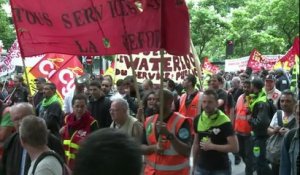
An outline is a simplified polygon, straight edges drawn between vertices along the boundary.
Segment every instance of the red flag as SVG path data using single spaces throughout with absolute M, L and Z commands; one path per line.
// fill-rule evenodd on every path
M 43 77 L 47 78 L 50 81 L 55 84 L 56 84 L 57 90 L 63 99 L 66 94 L 66 93 L 74 89 L 74 80 L 75 76 L 78 76 L 83 74 L 83 67 L 77 56 L 68 55 L 60 54 L 46 54 L 29 72 L 34 78 Z
M 70 91 L 74 90 L 75 86 L 74 84 L 74 80 L 76 76 L 83 75 L 84 71 L 83 72 L 83 67 L 81 63 L 78 59 L 77 57 L 71 57 L 65 64 L 49 78 L 49 82 L 50 81 L 56 85 L 57 90 L 62 98 L 63 100 L 65 96 L 65 95 L 69 93 Z
M 162 0 L 162 9 L 163 7 L 162 14 L 162 48 L 166 49 L 167 52 L 174 55 L 186 55 L 190 53 L 190 45 L 189 20 L 189 16 L 188 9 L 185 3 L 185 0 Z M 181 42 L 180 44 L 176 42 Z
M 49 53 L 51 54 L 47 54 L 32 68 L 31 68 L 29 72 L 35 77 L 44 77 L 49 79 L 56 71 L 60 70 L 62 66 L 68 62 L 69 60 L 74 58 L 78 60 L 77 56 L 61 54 L 57 54 Z
M 298 55 L 299 57 L 300 53 L 299 50 L 300 44 L 299 46 L 300 40 L 299 42 L 299 37 L 296 37 L 294 40 L 293 46 L 288 50 L 288 52 L 277 62 L 281 62 L 281 65 L 286 65 L 286 67 L 284 68 L 288 69 L 292 68 L 295 63 L 295 56 Z
M 85 55 L 89 56 L 137 53 L 145 51 L 156 51 L 163 48 L 169 53 L 179 55 L 185 55 L 189 53 L 189 23 L 188 12 L 184 0 L 143 0 L 141 6 L 137 7 L 133 0 L 108 0 L 86 1 L 71 1 L 53 0 L 49 1 L 41 0 L 10 0 L 11 4 L 13 17 L 22 54 L 23 57 L 48 53 L 61 53 L 73 55 Z
M 268 59 L 261 54 L 255 49 L 253 49 L 250 55 L 247 65 L 247 67 L 249 67 L 254 71 L 252 72 L 257 72 L 261 70 L 262 67 L 265 67 L 263 63 L 263 62 Z
M 219 73 L 217 72 L 221 69 L 219 67 L 211 63 L 207 57 L 205 57 L 203 62 L 202 67 L 203 71 L 210 74 L 214 74 Z

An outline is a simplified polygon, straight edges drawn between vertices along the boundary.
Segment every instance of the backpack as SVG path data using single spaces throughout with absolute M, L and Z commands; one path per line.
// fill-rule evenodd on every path
M 34 175 L 36 169 L 38 164 L 40 164 L 38 163 L 44 159 L 44 158 L 48 156 L 52 156 L 56 158 L 60 163 L 62 167 L 63 173 L 61 174 L 66 175 L 70 175 L 72 174 L 70 169 L 68 167 L 64 162 L 64 161 L 56 152 L 52 151 L 49 151 L 42 153 L 37 159 L 34 164 L 33 167 L 32 171 L 32 175 Z
M 282 135 L 276 134 L 274 134 L 270 137 L 269 137 L 266 143 L 266 159 L 272 163 L 279 164 L 280 162 L 281 147 L 282 147 L 284 136 Z M 278 126 L 283 127 L 282 115 L 283 111 L 278 110 L 277 113 Z M 295 118 L 288 123 L 287 129 L 288 127 L 289 129 L 293 128 L 296 122 L 295 123 Z

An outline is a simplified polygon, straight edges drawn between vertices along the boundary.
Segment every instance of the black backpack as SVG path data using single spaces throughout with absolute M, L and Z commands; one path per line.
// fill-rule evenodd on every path
M 60 163 L 62 167 L 63 171 L 62 175 L 68 175 L 72 174 L 70 169 L 68 167 L 64 162 L 64 161 L 56 152 L 52 151 L 48 151 L 43 153 L 37 158 L 37 159 L 34 164 L 33 167 L 32 171 L 32 175 L 34 175 L 36 169 L 38 164 L 40 164 L 38 163 L 44 159 L 44 158 L 48 156 L 52 156 L 56 158 Z

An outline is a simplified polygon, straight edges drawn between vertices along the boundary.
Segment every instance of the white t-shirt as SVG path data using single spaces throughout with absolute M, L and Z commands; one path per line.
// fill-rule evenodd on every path
M 63 171 L 61 163 L 53 156 L 51 156 L 49 155 L 42 159 L 38 164 L 36 168 L 35 173 L 34 175 L 62 175 L 63 173 Z M 31 165 L 28 172 L 28 175 L 32 175 L 33 166 L 34 166 L 36 160 L 35 160 L 31 162 Z
M 275 127 L 279 127 L 277 117 L 277 111 L 274 115 L 270 124 L 270 127 L 274 128 Z M 293 114 L 287 117 L 289 123 L 294 117 L 295 119 L 295 115 Z M 282 120 L 285 120 L 283 119 L 285 115 L 284 111 L 280 110 L 281 113 L 282 111 Z

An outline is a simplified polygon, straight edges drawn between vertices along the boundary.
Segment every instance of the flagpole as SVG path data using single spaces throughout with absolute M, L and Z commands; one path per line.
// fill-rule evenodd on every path
M 28 88 L 29 94 L 30 97 L 32 95 L 29 82 L 28 75 L 25 63 L 25 58 L 22 58 L 23 69 L 25 72 L 25 76 Z
M 195 48 L 193 44 L 192 38 L 191 40 L 190 38 L 191 49 L 192 47 L 192 52 L 194 56 L 195 60 L 195 64 L 199 80 L 200 84 L 200 90 L 203 90 L 202 81 L 202 75 L 201 66 L 200 68 L 201 63 L 199 62 L 199 58 Z
M 163 116 L 164 112 L 163 114 L 164 108 L 164 95 L 163 90 L 164 70 L 163 72 L 164 66 L 164 51 L 162 48 L 160 51 L 161 60 L 160 63 L 161 61 L 160 72 L 160 90 L 159 94 L 160 98 L 159 101 L 160 99 L 160 112 L 159 116 L 160 122 L 163 122 Z

